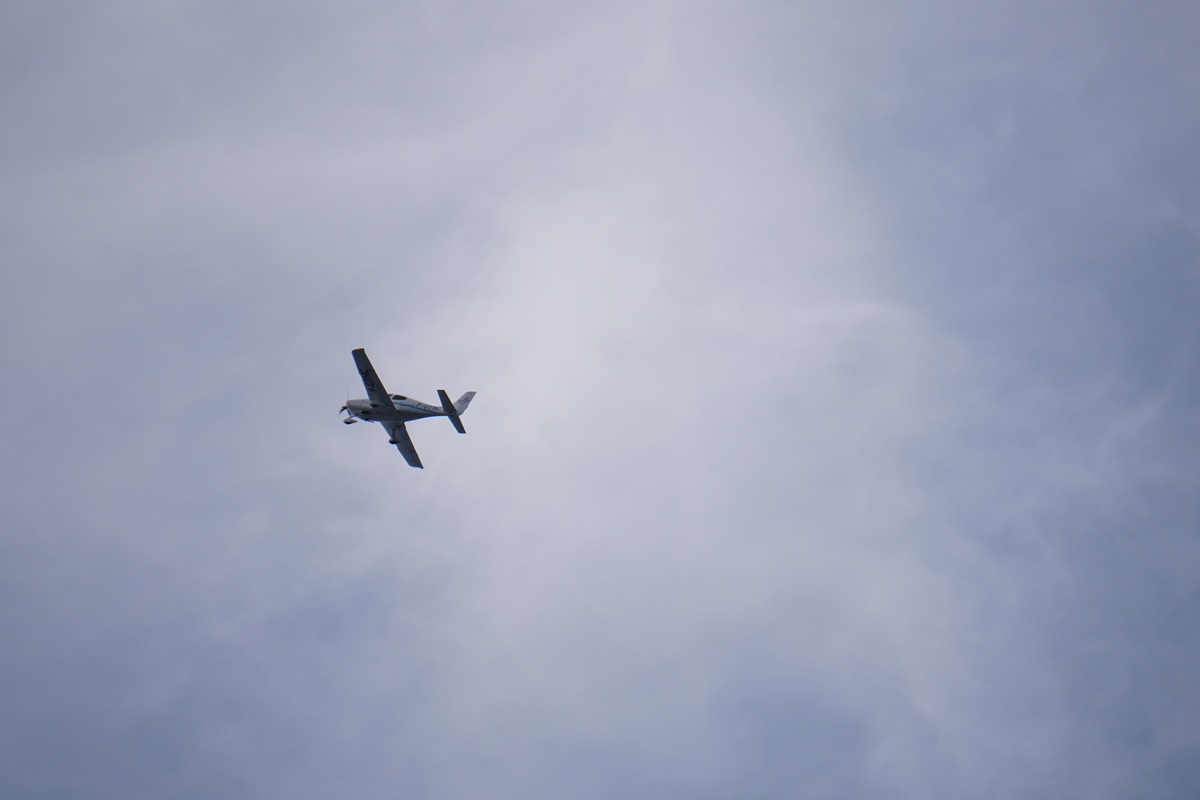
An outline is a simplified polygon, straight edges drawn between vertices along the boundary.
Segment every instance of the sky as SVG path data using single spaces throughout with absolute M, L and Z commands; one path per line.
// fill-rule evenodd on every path
M 531 0 L 11 2 L 0 7 L 0 465 L 0 794 L 7 798 L 633 798 L 680 799 L 1195 798 L 1200 791 L 1200 464 L 1200 6 L 1176 0 L 795 0 L 623 0 L 567 4 Z M 376 425 L 339 425 L 338 406 L 363 394 L 349 350 L 365 346 L 388 389 L 426 401 L 475 389 L 464 438 L 439 419 L 409 426 L 427 469 L 410 470 Z

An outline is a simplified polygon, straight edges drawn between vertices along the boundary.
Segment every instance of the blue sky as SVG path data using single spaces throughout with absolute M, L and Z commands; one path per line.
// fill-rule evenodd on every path
M 835 2 L 385 3 L 8 3 L 0 14 L 0 229 L 4 480 L 0 505 L 0 787 L 6 797 L 821 798 L 1192 798 L 1200 787 L 1199 574 L 1200 212 L 1199 12 L 1176 2 Z M 477 389 L 462 438 L 436 419 L 410 428 L 427 470 L 410 470 L 374 427 L 338 425 L 337 406 L 361 391 L 348 351 L 366 346 L 389 389 L 426 400 Z

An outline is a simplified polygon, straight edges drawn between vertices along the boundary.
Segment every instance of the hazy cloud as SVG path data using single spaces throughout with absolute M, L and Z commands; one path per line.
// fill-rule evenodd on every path
M 842 3 L 359 3 L 7 5 L 3 13 L 0 333 L 5 357 L 0 557 L 0 782 L 11 797 L 678 797 L 682 798 L 1191 797 L 1200 783 L 1197 608 L 1198 247 L 1196 13 L 1170 2 Z M 411 427 L 428 469 L 410 471 L 373 426 L 338 426 L 335 410 L 356 381 L 348 350 L 365 345 L 390 389 L 423 398 L 478 389 L 463 438 L 435 420 Z

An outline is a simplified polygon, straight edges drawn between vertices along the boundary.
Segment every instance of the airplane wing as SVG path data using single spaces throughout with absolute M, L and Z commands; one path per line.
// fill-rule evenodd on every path
M 388 408 L 394 408 L 389 395 L 377 375 L 363 348 L 352 350 L 353 358 L 370 400 L 383 405 Z
M 389 435 L 390 442 L 394 443 L 409 465 L 416 468 L 424 468 L 403 422 L 386 422 L 382 422 Z

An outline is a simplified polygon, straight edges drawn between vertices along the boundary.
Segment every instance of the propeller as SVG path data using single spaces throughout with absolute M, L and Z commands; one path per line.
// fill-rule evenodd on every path
M 348 406 L 349 398 L 349 392 L 347 392 L 346 404 L 341 407 L 339 413 L 343 412 L 350 413 L 349 417 L 342 420 L 344 424 L 353 424 L 358 421 L 349 410 Z

